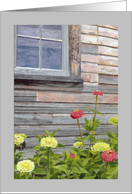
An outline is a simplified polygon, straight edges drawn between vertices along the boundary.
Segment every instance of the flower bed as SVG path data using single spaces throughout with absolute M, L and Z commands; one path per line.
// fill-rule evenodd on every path
M 94 115 L 92 120 L 87 120 L 85 117 L 85 125 L 82 125 L 87 132 L 82 134 L 79 121 L 79 118 L 83 116 L 83 111 L 79 109 L 72 111 L 70 115 L 72 119 L 77 119 L 78 128 L 79 128 L 80 137 L 75 137 L 76 139 L 73 145 L 70 150 L 70 153 L 63 151 L 63 154 L 54 154 L 54 149 L 59 148 L 65 147 L 64 145 L 59 143 L 57 139 L 54 137 L 57 131 L 57 130 L 52 133 L 46 130 L 42 136 L 38 135 L 36 138 L 38 139 L 38 145 L 34 147 L 35 153 L 33 157 L 23 161 L 23 154 L 22 147 L 23 149 L 24 140 L 28 137 L 24 134 L 14 134 L 14 179 L 115 179 L 117 175 L 118 171 L 118 160 L 117 156 L 118 150 L 118 117 L 112 117 L 109 121 L 110 124 L 116 125 L 117 129 L 117 133 L 115 135 L 110 129 L 110 133 L 104 132 L 106 136 L 110 138 L 108 141 L 101 139 L 100 140 L 95 138 L 95 134 L 97 129 L 101 122 L 96 118 L 96 114 L 100 114 L 106 116 L 97 110 L 97 103 L 98 95 L 103 96 L 103 92 L 99 91 L 94 91 L 93 94 L 96 97 L 95 102 L 95 110 L 90 109 L 86 108 L 88 110 L 92 111 Z M 90 140 L 89 149 L 85 149 L 85 143 Z M 20 147 L 20 152 L 16 154 L 16 147 Z

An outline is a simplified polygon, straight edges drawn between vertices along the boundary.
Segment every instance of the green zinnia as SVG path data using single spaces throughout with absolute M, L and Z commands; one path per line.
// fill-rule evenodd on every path
M 114 125 L 118 126 L 118 117 L 113 117 L 109 119 L 109 123 Z

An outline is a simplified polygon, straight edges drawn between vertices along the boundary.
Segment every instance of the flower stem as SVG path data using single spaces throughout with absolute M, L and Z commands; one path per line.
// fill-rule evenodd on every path
M 97 105 L 97 101 L 98 95 L 96 95 L 95 105 L 95 109 L 94 118 L 94 127 L 95 125 L 96 113 Z
M 79 120 L 77 117 L 77 121 L 80 134 L 81 138 L 82 141 L 82 136 L 80 127 Z M 83 142 L 83 146 L 85 150 L 85 146 Z
M 22 152 L 22 146 L 21 148 L 21 154 Z M 23 154 L 22 156 L 22 161 L 23 159 Z
M 36 170 L 38 159 L 40 151 L 40 147 L 39 149 L 38 156 L 36 160 L 35 167 L 34 171 L 35 170 Z M 35 172 L 34 174 L 32 179 L 34 179 L 35 175 Z
M 25 179 L 28 179 L 27 174 L 26 172 L 25 175 Z
M 48 148 L 48 152 L 47 165 L 47 179 L 49 179 L 50 175 L 50 148 Z

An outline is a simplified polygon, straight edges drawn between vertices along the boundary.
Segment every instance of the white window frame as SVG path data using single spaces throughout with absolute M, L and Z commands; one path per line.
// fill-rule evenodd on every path
M 17 27 L 15 24 L 15 34 L 14 32 L 15 38 L 15 47 L 14 45 L 15 53 L 15 57 L 14 72 L 15 74 L 28 75 L 38 75 L 42 76 L 43 75 L 60 76 L 68 76 L 70 75 L 69 64 L 69 49 L 68 32 L 68 25 L 62 25 L 62 40 L 53 39 L 43 38 L 42 37 L 42 29 L 43 25 L 40 25 L 39 28 L 39 37 L 33 37 L 21 35 L 17 35 Z M 39 68 L 35 68 L 21 67 L 17 67 L 16 63 L 17 55 L 17 37 L 22 37 L 31 38 L 39 40 L 39 64 Z M 42 61 L 42 57 L 41 40 L 40 42 L 41 38 L 42 40 L 55 41 L 61 41 L 62 43 L 62 68 L 61 70 L 51 69 L 41 69 Z

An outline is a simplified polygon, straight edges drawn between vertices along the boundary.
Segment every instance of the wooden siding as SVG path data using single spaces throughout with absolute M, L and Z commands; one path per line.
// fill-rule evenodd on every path
M 103 138 L 108 139 L 104 134 L 104 131 L 109 132 L 110 128 L 115 134 L 116 130 L 116 127 L 107 123 L 111 117 L 118 116 L 118 25 L 84 25 L 80 26 L 76 25 L 72 26 L 69 26 L 69 55 L 71 71 L 71 74 L 73 78 L 77 76 L 84 78 L 83 85 L 79 85 L 79 81 L 75 88 L 73 82 L 63 80 L 63 83 L 58 83 L 57 77 L 55 82 L 49 83 L 47 79 L 43 85 L 42 83 L 34 84 L 29 83 L 28 85 L 16 82 L 14 86 L 14 133 L 24 133 L 28 136 L 26 140 L 26 146 L 24 150 L 24 159 L 33 156 L 34 152 L 31 148 L 38 144 L 36 137 L 38 134 L 42 135 L 46 129 L 51 132 L 57 129 L 59 130 L 55 136 L 59 142 L 65 145 L 65 147 L 54 149 L 54 152 L 62 154 L 63 150 L 70 152 L 69 151 L 75 140 L 75 136 L 80 136 L 76 119 L 71 119 L 70 114 L 73 109 L 81 109 L 84 113 L 83 117 L 79 119 L 82 132 L 86 132 L 82 126 L 84 123 L 84 118 L 91 119 L 93 116 L 92 112 L 85 109 L 86 108 L 94 109 L 95 98 L 92 94 L 93 91 L 98 89 L 104 92 L 103 96 L 98 96 L 98 101 L 97 110 L 105 114 L 105 116 L 97 115 L 101 122 L 100 126 L 98 127 L 95 135 L 99 139 Z M 87 141 L 86 148 L 89 148 L 89 141 Z M 80 93 L 79 87 L 82 87 L 82 92 Z

